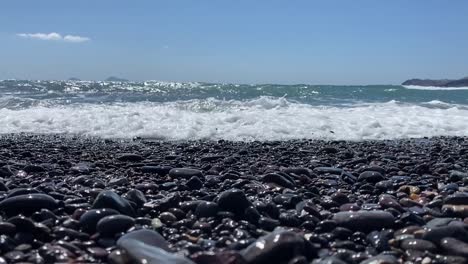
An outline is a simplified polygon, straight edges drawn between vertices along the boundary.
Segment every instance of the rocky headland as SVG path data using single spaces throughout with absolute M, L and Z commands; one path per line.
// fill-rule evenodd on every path
M 404 85 L 424 86 L 441 87 L 468 87 L 468 77 L 465 77 L 465 78 L 454 80 L 445 79 L 441 80 L 421 79 L 411 79 L 406 81 L 401 84 Z

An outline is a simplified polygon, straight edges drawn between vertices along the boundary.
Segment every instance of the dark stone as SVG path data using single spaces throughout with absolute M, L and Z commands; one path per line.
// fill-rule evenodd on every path
M 14 174 L 13 173 L 9 168 L 4 167 L 0 167 L 0 177 L 9 177 Z
M 159 215 L 159 219 L 164 223 L 167 224 L 171 224 L 177 221 L 177 217 L 173 214 L 169 212 L 164 212 Z
M 217 204 L 213 202 L 204 201 L 200 201 L 196 207 L 195 214 L 196 216 L 200 218 L 203 217 L 212 217 L 216 216 L 219 210 L 218 204 Z
M 124 215 L 109 215 L 99 220 L 99 221 L 96 226 L 96 228 L 99 233 L 103 235 L 113 235 L 118 233 L 127 231 L 127 230 L 135 224 L 135 220 L 131 217 Z
M 378 230 L 384 228 L 392 227 L 395 221 L 395 217 L 391 213 L 383 211 L 362 211 L 350 212 L 338 212 L 333 216 L 333 220 L 335 220 L 339 226 L 342 226 L 354 230 L 363 231 L 367 231 Z
M 107 216 L 120 214 L 119 213 L 119 212 L 113 209 L 104 208 L 102 209 L 93 209 L 86 212 L 80 217 L 79 223 L 81 227 L 82 227 L 84 231 L 92 233 L 96 230 L 96 224 L 103 218 Z
M 197 190 L 203 187 L 203 183 L 199 177 L 197 176 L 193 176 L 186 182 L 186 186 L 191 190 Z
M 385 180 L 385 178 L 381 173 L 374 171 L 365 171 L 360 174 L 358 178 L 358 181 L 363 181 L 371 183 L 376 183 L 380 181 Z
M 251 205 L 251 204 L 245 195 L 244 192 L 238 189 L 232 189 L 225 191 L 220 194 L 217 201 L 220 208 L 224 210 L 230 211 L 236 214 L 241 215 L 244 213 L 245 209 Z
M 192 261 L 184 257 L 170 253 L 169 245 L 167 241 L 157 232 L 145 229 L 143 229 L 128 233 L 120 238 L 117 242 L 118 247 L 124 250 L 132 261 L 132 263 L 145 264 L 157 264 L 161 263 L 182 264 L 194 264 Z
M 128 154 L 122 154 L 117 157 L 118 160 L 124 162 L 139 162 L 145 159 L 140 155 L 136 154 L 126 153 Z
M 381 254 L 370 258 L 360 263 L 363 264 L 398 264 L 400 263 L 398 259 L 394 256 Z
M 281 231 L 279 232 L 275 232 L 259 238 L 256 242 L 252 244 L 244 250 L 241 253 L 248 263 L 262 264 L 273 263 L 286 263 L 292 259 L 299 256 L 304 256 L 309 260 L 315 256 L 315 252 L 309 243 L 304 237 L 297 233 L 288 231 Z
M 330 174 L 341 175 L 343 171 L 344 170 L 340 168 L 330 167 L 317 167 L 313 169 L 315 170 L 314 171 L 318 173 L 323 174 L 329 173 Z
M 167 175 L 172 168 L 173 167 L 167 166 L 144 166 L 140 169 L 143 173 L 156 174 L 163 176 Z
M 134 202 L 138 207 L 142 206 L 145 202 L 146 204 L 147 200 L 143 192 L 137 189 L 131 189 L 131 190 L 127 192 L 124 196 L 124 198 L 128 199 L 129 201 Z
M 464 242 L 454 238 L 450 238 L 449 237 L 442 239 L 441 243 L 440 243 L 442 248 L 448 253 L 451 255 L 459 256 L 463 257 L 468 258 L 468 244 Z
M 134 217 L 135 213 L 132 207 L 128 201 L 121 197 L 113 191 L 107 190 L 108 191 L 103 191 L 98 195 L 94 201 L 92 208 L 94 209 L 107 208 L 115 209 L 116 210 L 123 214 L 129 215 Z
M 126 186 L 130 183 L 129 182 L 127 178 L 115 178 L 111 179 L 108 183 L 109 188 L 110 187 L 117 186 Z
M 268 183 L 273 183 L 279 185 L 283 187 L 292 189 L 295 185 L 294 182 L 291 181 L 281 175 L 275 173 L 271 173 L 264 176 L 263 175 L 262 181 Z
M 203 177 L 203 173 L 199 170 L 190 168 L 174 168 L 169 171 L 169 176 L 173 178 L 181 178 L 188 179 L 194 176 L 201 177 Z
M 200 264 L 247 264 L 246 260 L 245 260 L 241 254 L 235 251 L 223 251 L 215 253 L 213 252 L 208 252 L 204 251 L 206 252 L 199 252 L 194 254 L 190 257 L 195 263 Z
M 443 238 L 452 237 L 450 238 L 455 238 L 461 240 L 465 242 L 468 242 L 468 232 L 464 227 L 462 224 L 454 224 L 450 225 L 438 227 L 428 229 L 427 232 L 423 234 L 422 239 L 428 240 L 432 242 L 438 244 Z
M 446 204 L 455 205 L 468 205 L 468 193 L 462 192 L 457 192 L 457 193 L 450 195 L 449 195 L 444 199 L 444 203 Z
M 23 169 L 25 172 L 29 174 L 30 173 L 34 173 L 45 172 L 46 170 L 43 166 L 37 165 L 28 165 L 23 168 Z
M 406 250 L 426 251 L 432 252 L 436 250 L 437 250 L 437 246 L 433 243 L 429 241 L 421 239 L 414 239 L 408 238 L 410 239 L 406 239 L 401 242 L 400 247 Z
M 257 224 L 261 217 L 261 215 L 255 207 L 251 206 L 250 206 L 245 210 L 244 215 L 246 220 L 253 224 Z
M 31 213 L 37 211 L 41 209 L 50 209 L 52 210 L 57 208 L 59 204 L 55 199 L 48 195 L 44 194 L 25 194 L 11 197 L 4 200 L 0 202 L 0 210 L 4 211 L 8 214 L 27 213 Z
M 16 226 L 14 224 L 7 222 L 0 222 L 0 235 L 9 235 L 14 234 L 16 230 Z

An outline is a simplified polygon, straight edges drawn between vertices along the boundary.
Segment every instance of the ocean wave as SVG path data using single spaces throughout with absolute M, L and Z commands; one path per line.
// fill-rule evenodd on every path
M 0 133 L 67 133 L 108 138 L 126 138 L 141 137 L 174 140 L 221 139 L 238 141 L 253 140 L 326 139 L 362 140 L 369 139 L 388 139 L 433 136 L 468 136 L 468 110 L 457 107 L 443 109 L 392 102 L 361 105 L 350 107 L 315 106 L 289 101 L 284 98 L 265 98 L 243 101 L 226 101 L 213 99 L 193 100 L 162 103 L 146 102 L 85 105 L 81 104 L 48 106 L 35 106 L 24 109 L 0 109 Z

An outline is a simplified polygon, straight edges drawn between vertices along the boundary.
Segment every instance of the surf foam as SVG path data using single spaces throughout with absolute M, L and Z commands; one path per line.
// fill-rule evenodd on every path
M 122 138 L 143 137 L 170 140 L 224 139 L 237 141 L 244 140 L 330 139 L 360 140 L 369 139 L 389 139 L 431 136 L 468 136 L 468 110 L 454 106 L 444 109 L 413 105 L 404 105 L 394 102 L 345 107 L 314 106 L 292 102 L 282 98 L 261 98 L 256 100 L 242 101 L 224 101 L 212 99 L 196 100 L 162 103 L 127 103 L 107 105 L 87 104 L 52 106 L 35 106 L 24 109 L 0 109 L 0 133 L 68 133 L 109 138 Z

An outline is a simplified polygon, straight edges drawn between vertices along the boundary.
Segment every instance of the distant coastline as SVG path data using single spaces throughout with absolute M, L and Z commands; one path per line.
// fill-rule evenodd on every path
M 407 86 L 413 86 L 434 87 L 448 87 L 446 88 L 453 87 L 468 87 L 468 77 L 465 77 L 465 78 L 453 80 L 449 79 L 436 80 L 426 79 L 414 79 L 406 80 L 406 81 L 402 83 L 402 85 Z

